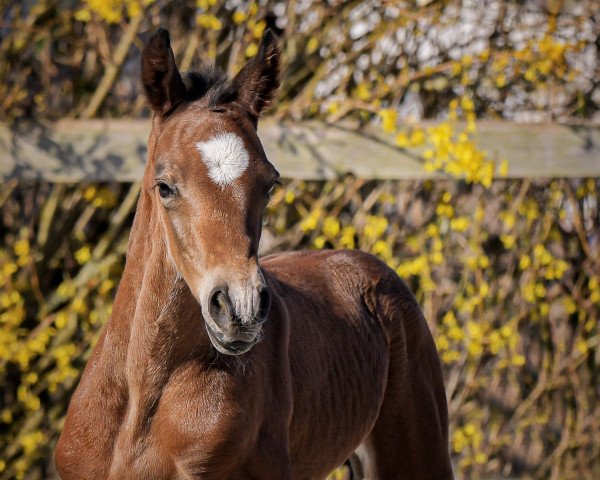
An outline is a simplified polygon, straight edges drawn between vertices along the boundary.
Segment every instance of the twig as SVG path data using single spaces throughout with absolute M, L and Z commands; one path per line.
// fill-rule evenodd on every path
M 132 19 L 117 46 L 112 60 L 107 66 L 104 74 L 89 102 L 89 103 L 81 113 L 81 118 L 90 118 L 94 116 L 112 87 L 125 60 L 130 47 L 133 42 L 143 20 L 143 15 L 141 14 Z

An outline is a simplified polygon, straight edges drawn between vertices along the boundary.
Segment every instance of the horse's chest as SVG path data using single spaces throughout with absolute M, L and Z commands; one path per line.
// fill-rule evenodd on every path
M 252 391 L 243 391 L 225 374 L 206 375 L 198 373 L 193 367 L 177 373 L 163 390 L 155 410 L 147 420 L 148 426 L 135 437 L 131 435 L 131 425 L 124 423 L 116 443 L 112 472 L 114 478 L 122 478 L 116 473 L 126 471 L 135 472 L 131 478 L 159 479 L 174 478 L 199 478 L 210 480 L 232 478 L 231 473 L 239 469 L 244 459 L 248 457 L 257 436 L 260 422 L 258 404 L 252 401 Z M 128 423 L 139 424 L 136 418 Z M 127 447 L 123 449 L 118 448 L 119 443 Z

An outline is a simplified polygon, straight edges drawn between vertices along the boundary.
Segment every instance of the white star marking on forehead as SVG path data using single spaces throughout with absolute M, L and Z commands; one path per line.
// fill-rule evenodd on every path
M 218 134 L 207 141 L 196 143 L 196 147 L 200 153 L 203 161 L 207 165 L 210 178 L 222 188 L 232 183 L 241 176 L 248 166 L 249 156 L 240 137 L 230 132 Z

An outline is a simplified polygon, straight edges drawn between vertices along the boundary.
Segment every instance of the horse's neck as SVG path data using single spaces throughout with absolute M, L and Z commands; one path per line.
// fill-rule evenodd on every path
M 185 358 L 189 358 L 193 353 L 209 347 L 199 307 L 185 283 L 170 264 L 156 217 L 151 210 L 151 203 L 147 193 L 142 192 L 130 238 L 127 263 L 115 302 L 108 334 L 120 335 L 121 377 L 127 392 L 129 421 L 135 424 L 139 419 L 148 418 L 162 393 L 162 389 L 172 372 Z

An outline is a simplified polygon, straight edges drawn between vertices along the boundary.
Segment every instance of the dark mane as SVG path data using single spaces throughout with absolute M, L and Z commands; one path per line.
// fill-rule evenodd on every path
M 185 102 L 189 102 L 204 98 L 207 102 L 208 108 L 215 108 L 222 104 L 229 103 L 236 100 L 238 96 L 238 91 L 237 87 L 234 83 L 222 69 L 213 65 L 205 64 L 190 70 L 183 75 L 183 79 L 187 92 Z

